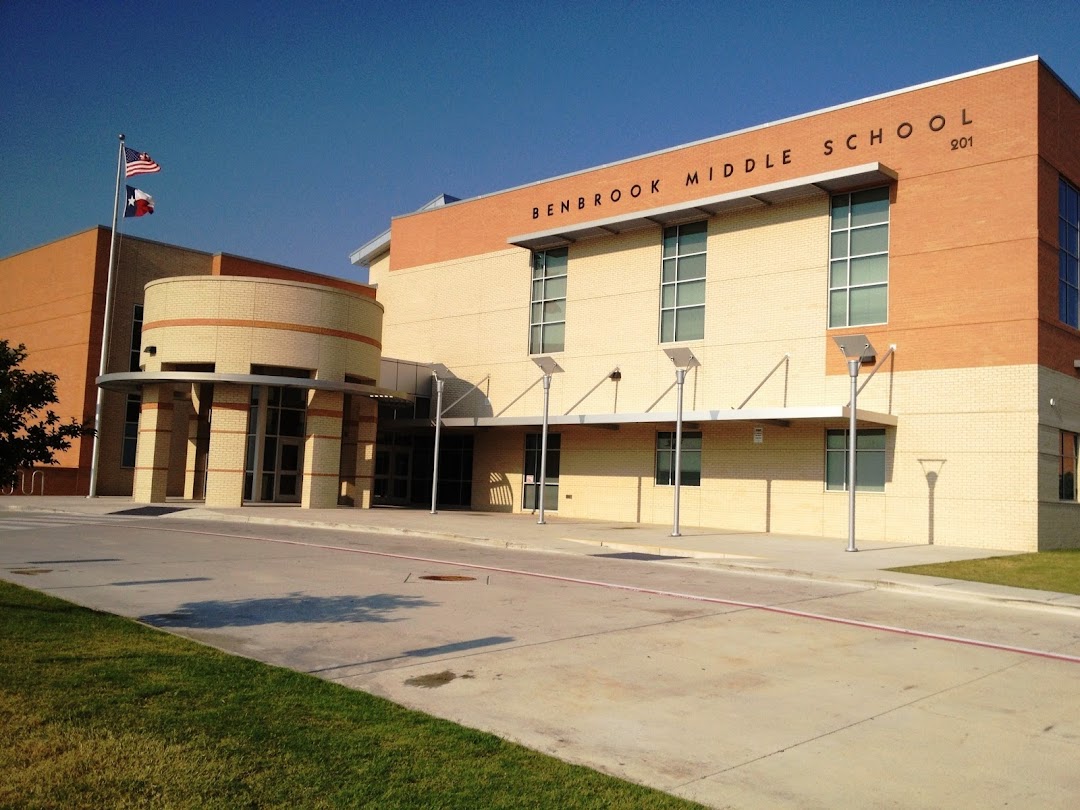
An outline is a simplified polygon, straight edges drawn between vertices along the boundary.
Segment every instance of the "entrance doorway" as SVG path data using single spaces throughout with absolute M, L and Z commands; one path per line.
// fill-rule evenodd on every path
M 305 389 L 267 386 L 253 386 L 249 408 L 244 490 L 244 500 L 250 502 L 297 503 L 301 501 L 307 396 Z
M 434 456 L 434 436 L 432 431 L 418 432 L 381 430 L 377 433 L 373 490 L 373 503 L 377 505 L 410 506 L 430 505 Z M 444 432 L 441 437 L 439 473 L 438 507 L 472 507 L 472 479 L 473 435 Z
M 387 432 L 381 431 L 377 434 L 373 488 L 373 502 L 388 505 L 406 505 L 410 503 L 413 441 L 413 436 L 406 433 Z
M 303 439 L 282 437 L 278 441 L 278 448 L 276 466 L 274 471 L 275 483 L 273 498 L 274 502 L 300 502 L 300 483 L 302 472 L 302 461 Z

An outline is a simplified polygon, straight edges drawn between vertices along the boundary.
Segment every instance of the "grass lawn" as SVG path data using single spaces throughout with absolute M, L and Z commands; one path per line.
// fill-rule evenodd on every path
M 1080 550 L 1062 550 L 944 563 L 894 568 L 893 571 L 958 579 L 1080 595 Z
M 689 808 L 697 805 L 545 756 L 482 732 L 470 730 L 313 677 L 235 657 L 115 616 L 92 611 L 0 581 L 0 808 L 326 808 Z

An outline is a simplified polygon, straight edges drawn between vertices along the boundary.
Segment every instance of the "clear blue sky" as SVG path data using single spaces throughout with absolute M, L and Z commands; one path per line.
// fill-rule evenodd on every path
M 439 193 L 475 196 L 1038 53 L 1075 90 L 1080 90 L 1080 4 L 1077 0 L 852 2 L 643 2 L 634 0 L 395 2 L 71 2 L 0 0 L 0 257 L 111 221 L 118 133 L 159 162 L 164 171 L 128 181 L 155 196 L 156 214 L 121 222 L 126 233 L 212 252 L 227 252 L 333 275 L 364 279 L 346 256 L 387 227 L 392 216 L 414 210 Z

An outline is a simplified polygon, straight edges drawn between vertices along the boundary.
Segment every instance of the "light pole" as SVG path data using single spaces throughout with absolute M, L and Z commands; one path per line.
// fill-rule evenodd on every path
M 672 361 L 676 368 L 677 406 L 676 413 L 676 436 L 675 441 L 673 523 L 672 537 L 681 537 L 680 526 L 681 463 L 682 437 L 683 394 L 686 371 L 690 368 L 701 365 L 690 349 L 682 347 L 664 349 L 665 353 Z
M 865 334 L 834 337 L 834 341 L 846 357 L 850 382 L 848 456 L 848 539 L 847 552 L 858 552 L 855 541 L 856 487 L 857 398 L 858 392 L 857 380 L 862 362 L 872 362 L 876 356 L 876 351 Z
M 431 502 L 431 514 L 437 514 L 437 499 L 439 460 L 441 429 L 441 421 L 443 413 L 442 406 L 445 380 L 450 374 L 449 370 L 445 365 L 434 362 L 431 366 L 433 379 L 435 383 L 437 392 L 436 401 L 435 428 L 433 463 L 433 472 Z
M 544 396 L 542 430 L 540 465 L 540 476 L 538 496 L 538 525 L 545 524 L 545 512 L 544 501 L 546 481 L 546 460 L 548 437 L 549 402 L 551 378 L 554 373 L 562 372 L 563 370 L 554 359 L 548 356 L 532 358 L 534 363 L 543 371 L 543 380 Z

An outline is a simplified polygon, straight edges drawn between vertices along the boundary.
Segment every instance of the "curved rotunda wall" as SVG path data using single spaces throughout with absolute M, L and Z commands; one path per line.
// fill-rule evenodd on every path
M 372 299 L 349 292 L 301 282 L 248 277 L 190 276 L 157 280 L 146 285 L 142 342 L 145 371 L 168 370 L 178 364 L 213 364 L 217 373 L 250 373 L 253 365 L 280 366 L 313 370 L 315 379 L 343 381 L 347 375 L 378 380 L 383 307 Z M 153 356 L 146 348 L 155 347 Z

